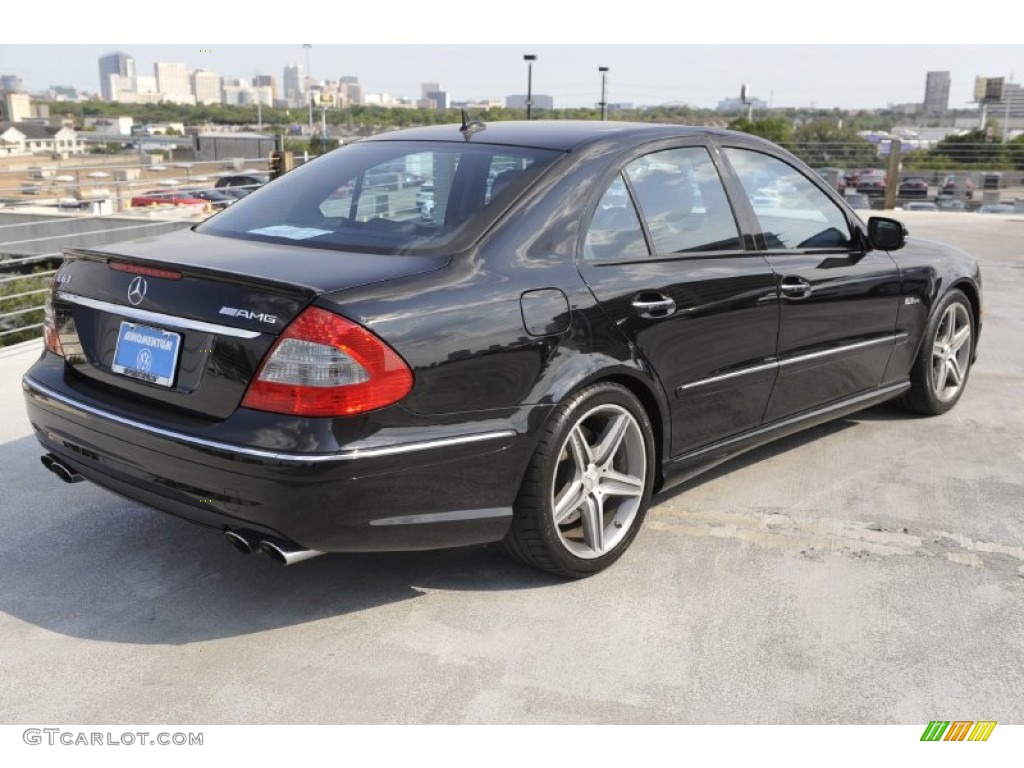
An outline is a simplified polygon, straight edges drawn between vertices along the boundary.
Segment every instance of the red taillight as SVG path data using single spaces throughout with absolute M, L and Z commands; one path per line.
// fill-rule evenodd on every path
M 53 297 L 56 274 L 51 281 L 49 290 L 46 295 L 44 303 L 43 337 L 46 349 L 53 353 L 62 357 L 64 356 L 56 325 L 55 313 L 53 307 Z
M 379 338 L 361 326 L 323 309 L 312 307 L 305 311 L 288 326 L 267 354 L 240 404 L 244 407 L 279 413 L 308 416 L 332 416 L 353 415 L 384 407 L 398 401 L 412 389 L 412 372 L 403 360 Z

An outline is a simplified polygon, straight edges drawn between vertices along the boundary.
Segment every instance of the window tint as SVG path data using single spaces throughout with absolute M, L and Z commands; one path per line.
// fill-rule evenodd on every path
M 584 259 L 618 259 L 647 258 L 649 254 L 639 219 L 624 182 L 621 176 L 617 176 L 602 197 L 592 219 L 584 245 Z
M 724 152 L 735 171 L 750 200 L 769 249 L 849 247 L 851 243 L 851 234 L 845 217 L 838 206 L 807 178 L 791 166 L 771 156 L 750 150 L 727 148 Z
M 716 169 L 706 149 L 698 147 L 667 150 L 647 155 L 629 164 L 626 171 L 636 193 L 641 211 L 651 234 L 654 251 L 659 254 L 738 249 L 742 248 L 737 226 Z
M 463 249 L 505 209 L 502 200 L 512 200 L 560 155 L 548 150 L 448 143 L 381 141 L 354 144 L 305 164 L 202 224 L 197 230 L 211 234 L 323 248 L 384 253 L 430 253 Z

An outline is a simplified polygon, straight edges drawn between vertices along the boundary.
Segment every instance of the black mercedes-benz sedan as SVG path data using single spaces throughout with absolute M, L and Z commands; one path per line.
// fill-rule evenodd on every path
M 68 250 L 47 300 L 44 353 L 23 378 L 24 394 L 46 467 L 67 482 L 85 479 L 147 505 L 219 530 L 242 552 L 263 551 L 286 564 L 327 552 L 424 549 L 497 542 L 526 563 L 568 577 L 591 575 L 615 561 L 636 537 L 653 493 L 771 439 L 898 397 L 914 412 L 939 415 L 955 405 L 966 386 L 981 327 L 981 277 L 975 261 L 956 248 L 908 237 L 902 223 L 879 216 L 864 223 L 823 179 L 782 149 L 754 137 L 720 130 L 607 122 L 464 123 L 392 132 L 336 150 L 276 179 L 193 229 L 104 248 Z M 431 216 L 423 217 L 417 191 L 404 177 L 432 186 Z

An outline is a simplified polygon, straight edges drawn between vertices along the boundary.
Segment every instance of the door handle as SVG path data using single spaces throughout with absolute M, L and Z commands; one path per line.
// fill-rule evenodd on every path
M 676 304 L 674 300 L 658 292 L 645 291 L 636 295 L 631 304 L 640 317 L 648 319 L 658 319 L 670 316 L 676 311 Z
M 803 278 L 794 276 L 784 276 L 780 283 L 780 290 L 785 298 L 794 299 L 803 299 L 808 297 L 812 294 L 814 289 L 812 284 Z

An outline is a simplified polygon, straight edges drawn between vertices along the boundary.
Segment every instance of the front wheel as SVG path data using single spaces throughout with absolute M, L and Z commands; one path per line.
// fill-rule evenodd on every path
M 911 374 L 911 388 L 905 399 L 906 405 L 913 411 L 927 415 L 936 415 L 947 412 L 958 402 L 966 386 L 973 354 L 974 330 L 972 309 L 965 295 L 960 290 L 952 290 L 942 299 L 929 320 L 919 353 Z
M 512 526 L 503 544 L 507 552 L 528 564 L 571 579 L 594 574 L 616 561 L 635 538 L 649 504 L 654 476 L 654 449 L 651 424 L 645 410 L 633 394 L 619 385 L 601 383 L 585 388 L 557 408 L 545 430 L 525 476 L 517 501 Z

